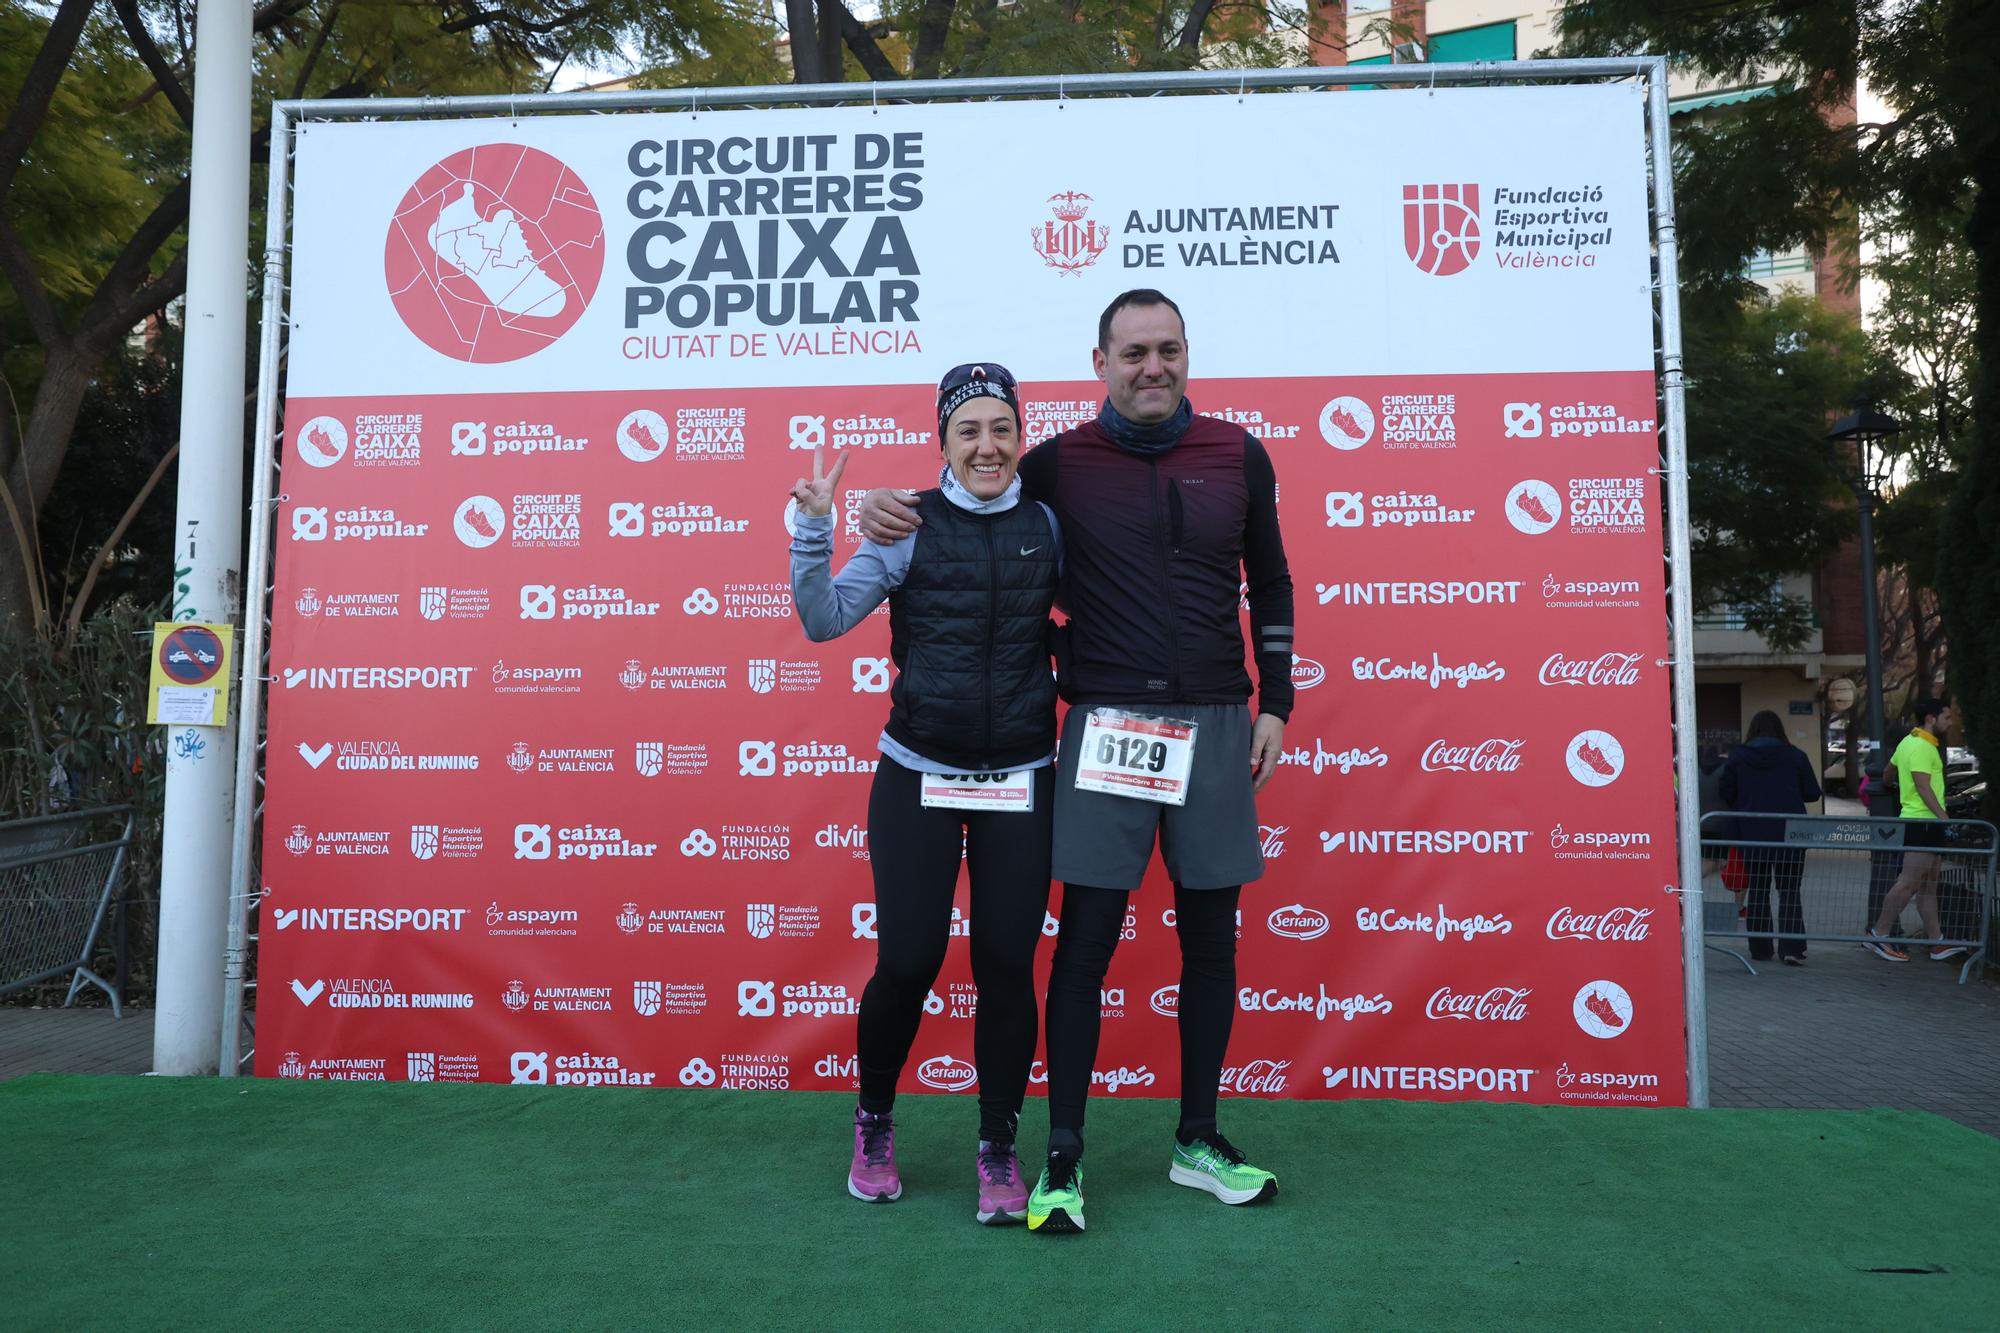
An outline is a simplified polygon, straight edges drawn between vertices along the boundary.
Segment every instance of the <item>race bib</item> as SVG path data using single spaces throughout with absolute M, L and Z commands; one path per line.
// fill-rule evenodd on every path
M 1196 737 L 1196 724 L 1186 720 L 1132 713 L 1108 708 L 1092 708 L 1079 741 L 1081 747 L 1075 783 L 1077 790 L 1093 791 L 1184 807 Z
M 1023 770 L 1011 773 L 951 773 L 923 772 L 920 777 L 920 803 L 922 807 L 1026 813 L 1033 809 L 1033 770 Z

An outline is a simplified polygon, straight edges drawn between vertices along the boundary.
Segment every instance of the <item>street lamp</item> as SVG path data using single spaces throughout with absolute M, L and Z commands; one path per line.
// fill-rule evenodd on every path
M 1886 755 L 1880 636 L 1873 531 L 1873 510 L 1889 469 L 1889 456 L 1880 443 L 1902 432 L 1903 424 L 1892 416 L 1874 410 L 1871 402 L 1865 399 L 1857 402 L 1855 411 L 1837 420 L 1825 437 L 1834 444 L 1851 444 L 1851 451 L 1835 448 L 1836 460 L 1857 502 L 1864 605 L 1867 700 L 1874 751 L 1866 770 L 1870 786 L 1870 814 L 1894 817 L 1898 807 L 1884 788 L 1882 777 Z M 1850 728 L 1849 743 L 1851 760 L 1853 740 Z

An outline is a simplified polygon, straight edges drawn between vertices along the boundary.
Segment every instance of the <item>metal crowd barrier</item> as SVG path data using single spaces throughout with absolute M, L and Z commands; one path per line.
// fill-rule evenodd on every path
M 1729 896 L 1721 899 L 1722 910 L 1704 912 L 1704 935 L 1707 939 L 1768 940 L 1780 947 L 1786 939 L 1863 945 L 1910 853 L 1938 857 L 1936 884 L 1940 937 L 1909 933 L 1923 930 L 1914 897 L 1886 941 L 1910 950 L 1916 962 L 1931 948 L 1964 948 L 1959 980 L 1962 985 L 1987 957 L 1994 915 L 2000 838 L 1991 822 L 1959 819 L 1926 821 L 1940 831 L 1939 846 L 1905 847 L 1907 821 L 1890 818 L 1716 812 L 1701 818 L 1702 855 L 1705 863 L 1722 862 L 1733 848 L 1750 883 L 1742 894 L 1744 913 L 1738 916 Z M 1762 832 L 1763 838 L 1739 837 L 1745 831 Z
M 110 998 L 115 1017 L 123 1017 L 120 990 L 88 967 L 116 893 L 132 838 L 134 815 L 132 806 L 112 806 L 0 823 L 0 996 L 71 973 L 66 1008 L 86 982 L 96 985 Z

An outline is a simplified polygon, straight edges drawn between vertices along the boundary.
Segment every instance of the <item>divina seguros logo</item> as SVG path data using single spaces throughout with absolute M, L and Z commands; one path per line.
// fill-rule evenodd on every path
M 606 255 L 602 219 L 592 192 L 566 164 L 538 149 L 500 142 L 463 150 L 443 159 L 421 175 L 404 196 L 389 223 L 385 247 L 385 279 L 392 302 L 408 330 L 436 352 L 461 361 L 486 364 L 519 360 L 553 343 L 578 322 L 596 291 Z

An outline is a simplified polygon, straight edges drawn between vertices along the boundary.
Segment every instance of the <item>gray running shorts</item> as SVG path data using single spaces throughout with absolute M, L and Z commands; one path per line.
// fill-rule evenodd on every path
M 1224 888 L 1252 882 L 1264 872 L 1249 762 L 1253 723 L 1247 704 L 1112 705 L 1132 712 L 1181 717 L 1197 724 L 1196 744 L 1186 805 L 1176 806 L 1074 788 L 1080 739 L 1089 709 L 1080 705 L 1069 710 L 1065 721 L 1056 781 L 1052 873 L 1055 880 L 1110 889 L 1138 889 L 1153 854 L 1156 837 L 1171 880 L 1188 889 Z

